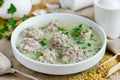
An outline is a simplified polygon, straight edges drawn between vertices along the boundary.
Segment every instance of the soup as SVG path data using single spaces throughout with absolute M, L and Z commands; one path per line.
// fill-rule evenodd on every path
M 57 20 L 53 20 L 55 21 L 51 21 L 46 24 L 42 25 L 39 27 L 32 26 L 27 28 L 20 34 L 20 38 L 18 40 L 17 45 L 17 49 L 24 55 L 34 60 L 45 63 L 54 64 L 66 64 L 79 62 L 93 56 L 101 49 L 102 43 L 102 42 L 98 34 L 88 25 L 87 25 L 80 23 L 69 23 L 69 21 L 64 22 Z

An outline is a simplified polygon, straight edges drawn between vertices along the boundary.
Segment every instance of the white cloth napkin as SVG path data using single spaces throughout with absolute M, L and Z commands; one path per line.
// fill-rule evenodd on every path
M 87 7 L 91 5 L 93 5 L 94 0 L 60 0 L 60 3 L 63 8 L 68 8 L 74 11 Z

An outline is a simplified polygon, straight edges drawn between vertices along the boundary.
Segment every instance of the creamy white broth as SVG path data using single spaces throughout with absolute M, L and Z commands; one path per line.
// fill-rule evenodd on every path
M 61 21 L 57 20 L 56 22 L 60 24 L 61 28 L 64 28 L 70 35 L 70 47 L 72 44 L 72 46 L 76 45 L 82 49 L 83 53 L 82 60 L 75 61 L 76 62 L 78 62 L 86 59 L 95 55 L 100 49 L 102 45 L 101 39 L 100 38 L 98 34 L 92 29 L 91 29 L 92 31 L 92 35 L 93 35 L 92 39 L 88 40 L 90 41 L 84 42 L 83 40 L 83 43 L 77 44 L 75 38 L 74 40 L 71 34 L 73 29 L 77 26 L 81 24 L 80 22 L 63 21 Z M 54 33 L 57 33 L 53 31 L 53 32 L 48 31 L 46 32 L 45 33 L 43 39 L 46 39 L 47 40 L 47 44 L 44 46 L 42 46 L 42 49 L 50 49 L 48 50 L 52 49 L 52 51 L 56 53 L 57 58 L 55 62 L 55 64 L 63 64 L 74 63 L 74 61 L 73 62 L 64 62 L 61 58 L 61 56 L 63 52 L 62 50 L 59 50 L 52 47 L 51 46 L 50 42 L 49 42 Z M 34 53 L 23 53 L 20 51 L 22 54 L 32 59 L 42 62 L 41 60 L 34 55 Z M 19 39 L 18 37 L 18 41 L 17 45 L 21 44 L 22 41 L 24 37 L 23 35 L 23 31 L 20 35 Z M 42 24 L 44 25 L 40 25 L 40 27 L 36 27 L 36 28 L 40 28 L 40 29 L 45 27 L 46 24 Z M 87 28 L 92 28 L 91 27 L 87 25 Z M 38 42 L 41 40 L 36 41 Z

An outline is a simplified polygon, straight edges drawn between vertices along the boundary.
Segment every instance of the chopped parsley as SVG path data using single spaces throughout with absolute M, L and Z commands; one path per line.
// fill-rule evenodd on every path
M 25 15 L 22 17 L 22 21 L 24 21 L 30 17 L 31 16 Z
M 69 62 L 64 60 L 60 61 L 64 64 L 68 64 Z
M 0 0 L 0 7 L 3 5 L 4 1 L 5 0 Z
M 93 45 L 91 43 L 87 43 L 87 46 L 90 47 Z
M 8 21 L 11 26 L 13 30 L 15 29 L 17 25 L 16 26 L 17 21 L 12 18 L 9 18 Z
M 93 33 L 92 35 L 91 33 L 91 37 L 94 37 Z
M 72 36 L 75 38 L 79 36 L 81 31 L 83 30 L 83 24 L 80 24 L 80 25 L 74 28 L 72 32 Z
M 69 45 L 65 48 L 70 48 L 74 46 L 71 45 Z
M 40 57 L 42 55 L 37 51 L 33 54 L 37 57 Z
M 79 39 L 78 41 L 77 39 L 76 44 L 84 44 L 84 42 L 81 42 Z
M 8 31 L 8 27 L 6 23 L 4 23 L 3 28 L 0 29 L 0 32 L 3 33 L 6 31 Z
M 0 39 L 4 38 L 3 37 L 2 33 L 0 33 Z
M 58 28 L 59 30 L 60 31 L 64 34 L 68 36 L 68 39 L 70 37 L 68 31 L 63 28 Z
M 92 29 L 92 27 L 89 28 Z
M 8 40 L 11 40 L 11 34 L 10 34 L 6 36 L 7 41 Z
M 50 51 L 52 51 L 52 48 L 49 48 Z
M 42 39 L 42 41 L 41 39 L 39 43 L 43 46 L 44 46 L 48 43 L 46 43 L 46 39 Z
M 4 25 L 3 29 L 4 31 L 8 31 L 9 29 L 8 30 L 8 26 L 5 22 Z
M 11 3 L 10 6 L 7 11 L 8 14 L 12 14 L 13 15 L 17 10 L 15 6 Z

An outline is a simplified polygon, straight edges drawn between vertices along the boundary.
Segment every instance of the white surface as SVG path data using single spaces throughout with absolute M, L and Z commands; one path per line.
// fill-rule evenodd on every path
M 17 10 L 14 14 L 13 17 L 21 18 L 25 15 L 28 15 L 31 10 L 32 6 L 31 1 L 29 0 L 4 0 L 4 4 L 0 7 L 0 17 L 4 18 L 5 19 L 11 18 L 12 16 L 12 15 L 7 13 L 8 8 L 9 8 L 11 3 L 15 6 Z
M 111 8 L 113 9 L 109 8 L 104 8 L 104 6 L 102 6 L 99 4 L 97 3 L 101 0 L 94 0 L 95 14 L 95 18 L 96 22 L 98 22 L 103 28 L 108 36 L 113 39 L 117 39 L 120 35 L 120 8 L 114 8 L 116 9 Z
M 63 8 L 69 8 L 73 10 L 74 11 L 87 7 L 91 5 L 93 5 L 93 0 L 60 0 L 60 3 Z
M 120 8 L 120 0 L 99 0 L 98 3 L 100 6 L 105 8 L 112 9 Z
M 35 10 L 35 11 L 31 13 L 36 16 L 47 14 L 46 10 L 42 9 L 38 10 Z
M 38 72 L 47 73 L 45 74 L 61 75 L 70 74 L 80 72 L 90 68 L 99 62 L 102 58 L 105 52 L 106 48 L 106 43 L 107 41 L 105 33 L 101 27 L 99 25 L 92 21 L 83 17 L 71 14 L 59 13 L 56 13 L 52 14 L 48 14 L 35 17 L 29 19 L 19 25 L 14 31 L 11 38 L 11 42 L 14 55 L 19 62 L 28 68 L 34 70 Z M 96 31 L 97 31 L 100 36 L 100 37 L 102 40 L 102 47 L 98 53 L 94 56 L 83 61 L 75 63 L 69 64 L 52 64 L 42 63 L 31 59 L 23 55 L 16 49 L 16 45 L 17 39 L 19 36 L 19 35 L 24 29 L 33 25 L 37 27 L 38 26 L 41 24 L 48 22 L 46 21 L 57 20 L 55 19 L 63 20 L 78 21 L 76 22 L 80 21 L 80 23 L 83 23 L 90 26 Z
M 40 0 L 30 0 L 33 6 L 34 5 L 38 4 L 42 1 Z

